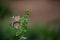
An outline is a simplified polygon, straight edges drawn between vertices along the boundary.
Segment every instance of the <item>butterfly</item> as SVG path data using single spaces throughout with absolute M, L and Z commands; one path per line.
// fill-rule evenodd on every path
M 20 22 L 20 16 L 14 16 L 10 17 L 10 25 L 14 27 L 16 29 L 18 29 Z

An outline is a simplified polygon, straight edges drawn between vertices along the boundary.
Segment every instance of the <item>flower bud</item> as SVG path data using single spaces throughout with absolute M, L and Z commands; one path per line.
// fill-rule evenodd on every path
M 24 9 L 25 15 L 29 15 L 29 9 L 25 9 L 25 11 Z

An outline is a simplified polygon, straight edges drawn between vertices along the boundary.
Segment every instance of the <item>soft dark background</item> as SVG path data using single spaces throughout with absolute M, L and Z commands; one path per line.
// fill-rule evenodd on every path
M 0 1 L 0 38 L 1 38 L 1 40 L 15 40 L 16 39 L 15 33 L 16 33 L 16 30 L 13 27 L 10 26 L 9 18 L 10 18 L 10 16 L 16 16 L 17 15 L 23 16 L 24 15 L 24 10 L 26 8 L 30 9 L 30 15 L 29 15 L 29 25 L 31 25 L 31 24 L 34 25 L 34 26 L 30 26 L 28 27 L 30 29 L 30 28 L 33 28 L 34 29 L 34 33 L 38 33 L 39 36 L 39 32 L 42 32 L 37 30 L 35 30 L 39 28 L 39 29 L 41 29 L 40 27 L 44 28 L 44 27 L 46 28 L 46 27 L 48 27 L 48 30 L 53 30 L 54 29 L 53 33 L 55 30 L 54 28 L 57 28 L 60 27 L 60 1 L 59 0 L 2 0 Z M 54 37 L 54 35 L 53 35 L 55 33 L 51 34 L 52 32 L 49 35 L 51 34 L 52 36 L 49 36 L 53 38 L 53 37 L 56 38 L 58 36 Z M 53 39 L 47 38 L 47 40 L 51 39 L 50 40 L 53 40 Z M 42 35 L 45 35 L 45 34 L 42 34 Z M 56 39 L 56 40 L 59 40 L 59 39 Z M 43 26 L 41 26 L 42 24 Z M 56 29 L 57 31 L 58 29 Z M 57 34 L 58 32 L 56 32 Z M 59 36 L 58 38 L 60 38 Z M 60 30 L 59 30 L 60 33 Z M 43 40 L 43 39 L 40 39 Z M 35 26 L 37 26 L 35 27 Z M 37 28 L 35 29 L 35 28 Z M 43 23 L 44 23 L 44 24 Z M 32 29 L 31 29 L 32 30 Z M 46 29 L 47 30 L 47 29 Z M 38 32 L 37 31 L 38 31 Z M 44 32 L 45 33 L 45 32 Z M 56 34 L 55 34 L 56 35 Z M 33 38 L 33 37 L 32 37 Z M 38 39 L 37 40 L 38 40 Z M 45 40 L 45 39 L 44 39 Z

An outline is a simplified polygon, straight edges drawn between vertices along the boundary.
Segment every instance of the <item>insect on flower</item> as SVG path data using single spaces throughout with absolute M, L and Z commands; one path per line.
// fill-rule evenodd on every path
M 20 22 L 20 16 L 14 16 L 10 17 L 10 25 L 14 27 L 16 29 L 18 29 Z

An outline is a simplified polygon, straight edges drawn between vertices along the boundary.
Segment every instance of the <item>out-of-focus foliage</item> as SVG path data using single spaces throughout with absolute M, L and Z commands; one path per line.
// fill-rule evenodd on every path
M 9 16 L 11 13 L 9 6 L 8 6 L 4 3 L 2 3 L 4 2 L 0 0 L 0 19 L 2 19 L 6 16 Z M 10 13 L 10 14 L 9 15 L 9 13 Z
M 36 37 L 36 40 L 60 40 L 60 28 L 59 27 L 53 28 L 53 26 L 52 27 L 53 29 L 50 29 L 48 25 L 44 25 L 45 24 L 37 25 L 37 26 L 35 24 L 32 30 L 35 30 L 33 32 L 35 35 L 34 37 Z M 35 40 L 35 38 L 33 40 Z M 36 36 L 36 35 L 38 35 Z M 36 28 L 35 27 L 36 27 Z M 38 27 L 38 28 L 37 28 Z
M 60 40 L 60 28 L 55 28 L 57 29 L 54 28 L 53 30 L 49 30 L 48 26 L 43 24 L 40 25 L 40 23 L 38 24 L 29 26 L 27 26 L 31 28 L 28 29 L 28 33 L 27 31 L 26 35 L 28 39 L 26 40 Z M 2 26 L 0 26 L 0 39 L 3 40 L 17 40 L 22 36 L 18 37 L 20 36 L 16 37 L 16 30 L 12 27 L 10 26 L 6 27 L 5 31 L 4 32 Z
M 10 27 L 6 28 L 3 32 L 3 29 L 1 25 L 0 28 L 0 40 L 18 40 L 14 38 L 16 38 L 15 33 L 14 29 L 13 31 L 12 28 L 8 28 Z
M 4 18 L 9 16 L 10 14 L 9 15 L 10 11 L 9 5 L 8 7 L 6 4 L 4 4 L 3 0 L 0 0 L 0 40 L 17 40 L 15 39 L 16 37 L 14 33 L 15 33 L 14 29 L 13 32 L 11 27 L 10 29 L 10 25 L 7 27 L 6 27 L 2 25 L 3 21 L 2 21 Z M 5 24 L 6 25 L 7 25 L 7 21 L 3 23 Z

